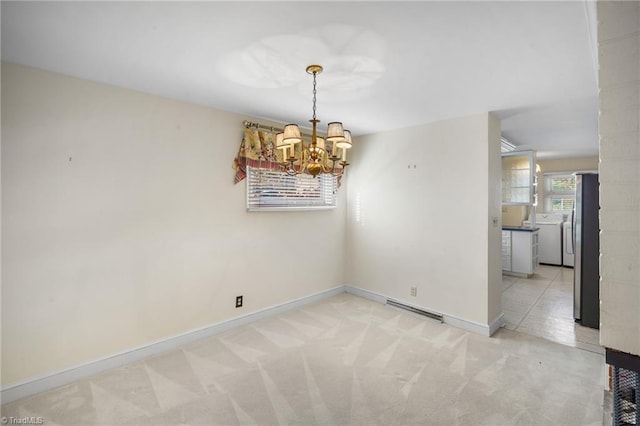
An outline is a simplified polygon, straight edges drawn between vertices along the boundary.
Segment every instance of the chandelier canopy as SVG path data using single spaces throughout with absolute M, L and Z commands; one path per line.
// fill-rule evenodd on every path
M 276 147 L 283 152 L 283 165 L 287 173 L 291 175 L 306 173 L 315 176 L 321 173 L 327 173 L 336 176 L 342 175 L 349 164 L 346 160 L 347 152 L 352 146 L 350 130 L 344 130 L 342 122 L 330 122 L 327 127 L 326 138 L 318 137 L 317 132 L 317 124 L 321 121 L 316 118 L 316 76 L 323 71 L 323 67 L 319 65 L 309 65 L 305 71 L 313 76 L 313 112 L 311 121 L 312 127 L 311 139 L 307 144 L 303 139 L 299 126 L 295 124 L 287 124 L 282 132 L 276 135 Z M 336 164 L 342 166 L 337 168 Z M 295 147 L 300 144 L 299 148 Z

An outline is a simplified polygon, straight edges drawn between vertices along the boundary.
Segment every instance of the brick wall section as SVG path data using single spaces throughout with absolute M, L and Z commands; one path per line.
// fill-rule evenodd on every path
M 625 2 L 597 1 L 598 24 L 599 102 L 600 164 L 600 215 L 601 237 L 600 260 L 601 282 L 601 326 L 600 341 L 603 346 L 636 355 L 640 354 L 640 95 L 640 2 L 634 1 Z

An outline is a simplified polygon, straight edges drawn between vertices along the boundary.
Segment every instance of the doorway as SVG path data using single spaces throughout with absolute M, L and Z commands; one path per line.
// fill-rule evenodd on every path
M 502 307 L 505 317 L 505 328 L 542 338 L 569 346 L 603 354 L 604 350 L 599 344 L 599 330 L 585 327 L 575 322 L 573 315 L 573 268 L 559 266 L 539 265 L 530 278 L 525 278 L 503 275 Z

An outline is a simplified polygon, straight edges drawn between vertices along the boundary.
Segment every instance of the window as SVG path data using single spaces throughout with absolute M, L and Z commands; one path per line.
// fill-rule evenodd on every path
M 247 210 L 251 211 L 266 210 L 307 210 L 330 209 L 336 207 L 337 178 L 326 174 L 321 174 L 316 177 L 305 174 L 291 176 L 281 171 L 247 167 Z
M 545 201 L 545 210 L 548 212 L 552 212 L 565 213 L 573 210 L 575 199 L 575 176 L 571 174 L 553 174 L 549 175 L 544 175 L 544 181 L 545 189 L 544 193 Z

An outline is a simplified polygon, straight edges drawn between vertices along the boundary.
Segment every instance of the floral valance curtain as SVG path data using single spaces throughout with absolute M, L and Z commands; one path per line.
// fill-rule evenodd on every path
M 252 128 L 245 128 L 243 136 L 237 156 L 234 160 L 233 167 L 236 172 L 234 181 L 237 183 L 243 180 L 246 176 L 246 166 L 260 168 L 264 168 L 277 170 L 282 168 L 279 163 L 283 161 L 282 155 L 282 151 L 276 149 L 276 137 L 274 132 Z
M 275 131 L 267 130 L 263 130 L 253 127 L 249 127 L 245 129 L 238 153 L 233 163 L 235 174 L 234 182 L 237 183 L 245 179 L 247 172 L 246 170 L 247 166 L 273 170 L 283 170 L 283 153 L 281 149 L 276 149 L 276 135 Z M 323 156 L 323 162 L 329 171 L 332 164 L 327 158 L 326 152 Z M 336 160 L 335 167 L 335 171 L 339 174 L 343 169 Z M 298 144 L 296 148 L 296 155 L 300 154 L 300 146 L 303 144 Z M 296 170 L 300 169 L 299 161 L 293 165 Z M 327 149 L 331 150 L 329 144 L 325 144 Z M 341 180 L 339 176 L 337 181 L 339 186 Z M 325 146 L 319 146 L 324 150 Z

